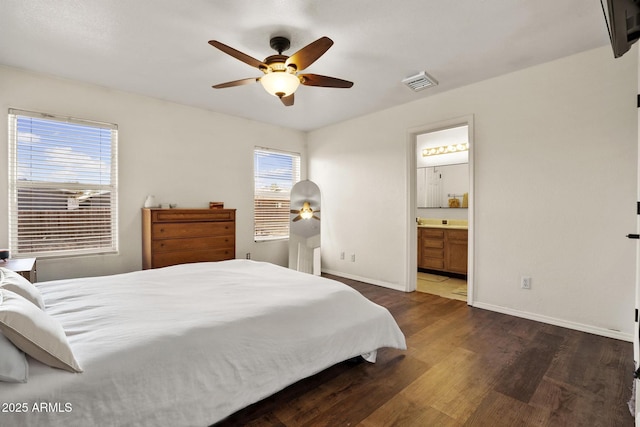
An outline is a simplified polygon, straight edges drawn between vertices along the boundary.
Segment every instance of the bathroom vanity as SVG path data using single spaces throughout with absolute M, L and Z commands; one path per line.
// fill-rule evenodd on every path
M 448 220 L 443 223 L 439 220 L 419 220 L 418 227 L 418 268 L 428 270 L 467 275 L 467 269 L 468 237 L 468 227 L 465 221 Z

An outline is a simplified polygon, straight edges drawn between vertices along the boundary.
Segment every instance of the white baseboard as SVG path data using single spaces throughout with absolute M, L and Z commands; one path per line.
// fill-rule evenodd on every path
M 550 317 L 546 316 L 505 307 L 479 302 L 474 302 L 471 304 L 474 308 L 478 308 L 549 324 L 588 333 L 629 342 L 633 342 L 633 338 L 632 334 L 624 333 L 620 331 L 612 330 Z M 406 289 L 400 284 L 393 283 L 382 281 L 338 271 L 326 269 L 322 269 L 322 272 L 329 274 L 363 282 L 399 291 L 406 292 Z
M 620 331 L 606 329 L 584 324 L 578 323 L 537 314 L 480 302 L 474 302 L 473 307 L 501 313 L 549 324 L 579 331 L 630 342 L 634 342 L 632 334 L 624 333 Z
M 369 284 L 371 284 L 404 292 L 407 292 L 404 286 L 400 284 L 392 283 L 359 276 L 346 273 L 334 270 L 322 269 L 322 272 L 329 274 L 363 282 Z

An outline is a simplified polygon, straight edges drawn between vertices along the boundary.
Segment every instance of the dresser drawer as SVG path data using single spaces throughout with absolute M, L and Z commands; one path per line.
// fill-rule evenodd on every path
M 151 211 L 151 219 L 153 223 L 162 222 L 185 222 L 194 221 L 198 222 L 205 221 L 235 221 L 235 210 L 219 209 L 159 209 Z
M 152 251 L 157 252 L 185 251 L 204 250 L 212 248 L 231 249 L 235 248 L 235 238 L 232 234 L 227 236 L 211 237 L 203 237 L 184 239 L 158 239 L 152 241 Z
M 165 239 L 210 236 L 231 236 L 235 235 L 235 228 L 234 223 L 222 222 L 198 222 L 190 223 L 154 223 L 152 226 L 152 240 Z
M 153 268 L 163 267 L 172 265 L 197 262 L 206 262 L 227 260 L 235 258 L 235 248 L 229 248 L 227 249 L 214 249 L 177 252 L 169 252 L 153 253 Z

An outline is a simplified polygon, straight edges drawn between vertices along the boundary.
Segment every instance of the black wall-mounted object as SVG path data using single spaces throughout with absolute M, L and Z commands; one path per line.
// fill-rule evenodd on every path
M 615 58 L 620 57 L 628 51 L 631 47 L 640 37 L 640 0 L 601 0 L 601 3 L 609 35 Z

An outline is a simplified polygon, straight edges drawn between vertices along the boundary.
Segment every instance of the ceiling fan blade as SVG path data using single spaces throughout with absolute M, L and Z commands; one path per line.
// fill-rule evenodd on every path
M 336 88 L 350 88 L 353 86 L 353 82 L 352 82 L 337 78 L 314 74 L 304 74 L 300 75 L 301 79 L 301 84 L 309 86 L 331 87 Z
M 296 222 L 302 219 L 303 218 L 299 215 L 297 216 L 291 221 Z
M 244 79 L 218 84 L 211 87 L 218 89 L 232 87 L 244 85 L 253 83 L 258 81 L 260 79 L 258 78 L 248 78 Z
M 222 43 L 215 40 L 210 40 L 208 43 L 214 47 L 243 62 L 249 65 L 260 69 L 267 68 L 267 65 L 261 61 L 241 52 Z
M 290 210 L 290 213 L 294 214 L 298 214 L 301 212 L 298 210 Z
M 285 106 L 292 106 L 294 103 L 294 94 L 291 94 L 291 95 L 284 97 L 282 97 L 280 98 L 282 102 Z
M 333 45 L 333 41 L 327 37 L 321 37 L 321 38 L 307 45 L 289 57 L 286 61 L 285 66 L 294 65 L 298 71 L 305 69 L 319 58 Z
M 315 215 L 313 215 L 312 218 L 318 220 L 320 220 L 320 218 Z

